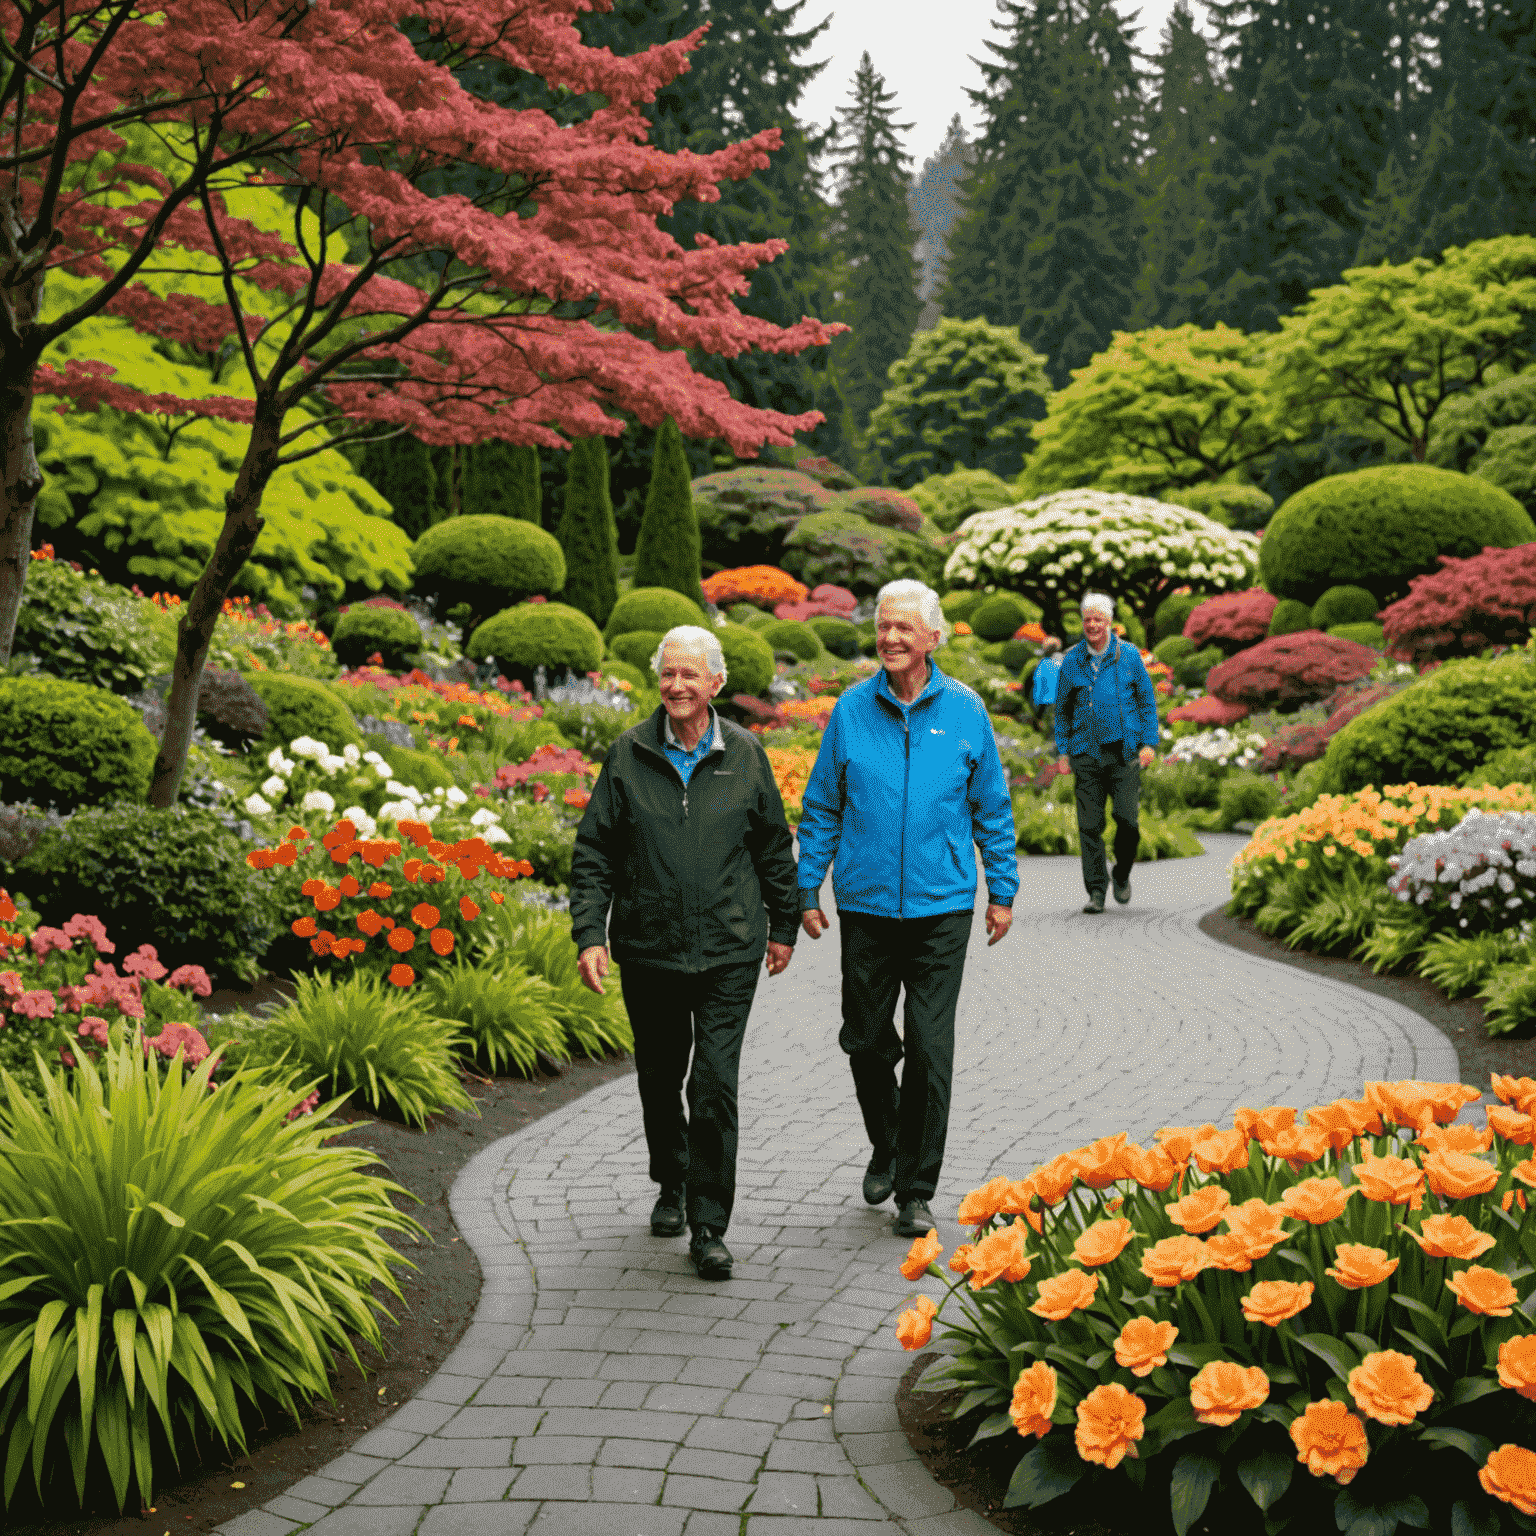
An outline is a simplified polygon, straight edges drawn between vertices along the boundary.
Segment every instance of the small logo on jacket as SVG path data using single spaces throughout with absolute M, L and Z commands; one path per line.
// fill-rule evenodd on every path
M 931 728 L 931 734 L 940 735 L 944 735 L 945 733 L 941 728 Z

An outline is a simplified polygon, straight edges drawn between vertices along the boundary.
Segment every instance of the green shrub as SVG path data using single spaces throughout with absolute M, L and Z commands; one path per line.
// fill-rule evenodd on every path
M 1501 787 L 1517 783 L 1536 784 L 1536 746 L 1503 748 L 1493 753 L 1476 769 L 1466 776 L 1462 782 L 1467 785 L 1486 785 Z
M 707 568 L 722 569 L 760 564 L 780 565 L 786 538 L 802 516 L 827 510 L 836 503 L 836 494 L 811 475 L 783 468 L 747 466 L 704 476 L 691 481 L 692 506 L 700 532 L 702 560 Z
M 1536 518 L 1536 422 L 1498 428 L 1491 432 L 1484 448 L 1473 461 L 1470 473 L 1509 493 Z
M 989 470 L 959 468 L 946 475 L 931 475 L 910 489 L 908 494 L 943 533 L 954 532 L 966 518 L 977 512 L 1016 505 L 1021 498 L 1017 489 L 1006 480 Z
M 680 625 L 708 626 L 708 620 L 702 609 L 687 598 L 668 588 L 647 587 L 633 589 L 621 595 L 615 605 L 603 632 L 610 641 L 616 636 L 637 631 L 653 631 L 661 634 Z
M 754 629 L 739 625 L 727 624 L 715 630 L 725 658 L 728 675 L 727 690 L 732 693 L 739 692 L 755 695 L 764 694 L 776 673 L 773 645 Z M 813 629 L 818 622 L 838 622 L 840 621 L 812 621 Z
M 1479 993 L 1485 1008 L 1485 1029 L 1490 1036 L 1521 1031 L 1536 1023 L 1536 959 L 1525 958 L 1512 964 L 1499 966 L 1486 981 Z
M 1359 585 L 1341 584 L 1329 588 L 1320 595 L 1312 607 L 1312 627 L 1328 630 L 1338 625 L 1371 622 L 1377 617 L 1378 607 L 1374 594 Z
M 829 616 L 816 616 L 807 621 L 826 649 L 839 659 L 854 659 L 859 653 L 859 633 L 850 621 Z
M 1038 648 L 1034 643 L 1026 640 L 1010 640 L 1001 645 L 1000 664 L 1011 673 L 1018 674 L 1038 657 Z
M 501 805 L 502 828 L 508 835 L 508 844 L 497 844 L 497 851 L 510 859 L 525 860 L 532 865 L 536 879 L 547 885 L 566 885 L 570 878 L 576 829 L 561 806 L 553 802 L 534 803 L 526 799 L 513 798 Z M 649 710 L 632 715 L 630 723 L 638 723 Z
M 755 609 L 750 617 L 745 617 L 740 620 L 744 627 L 759 631 L 776 622 L 776 617 L 773 612 Z
M 652 686 L 654 681 L 650 674 L 647 666 L 638 666 L 609 653 L 603 659 L 600 668 L 605 678 L 612 678 L 629 682 L 633 687 L 642 689 Z
M 401 1294 L 390 1267 L 401 1262 L 383 1233 L 426 1234 L 391 1202 L 403 1189 L 362 1171 L 378 1160 L 373 1150 L 326 1145 L 336 1133 L 323 1112 L 288 1120 L 306 1093 L 239 1072 L 208 1092 L 212 1057 L 190 1074 L 131 1041 L 109 1048 L 99 1067 L 84 1059 L 70 1075 L 44 1067 L 44 1106 L 35 1105 L 9 1080 L 0 1121 L 0 1230 L 29 1233 L 0 1260 L 0 1323 L 12 1388 L 0 1401 L 0 1441 L 7 1455 L 6 1503 L 28 1459 L 40 1494 L 68 1456 L 78 1500 L 90 1460 L 100 1456 L 121 1510 L 136 1479 L 137 1506 L 154 1504 L 154 1425 L 174 1452 L 207 1431 L 244 1451 L 247 1423 L 273 1402 L 292 1416 L 316 1397 L 332 1398 L 329 1371 L 338 1353 L 357 1361 L 357 1345 L 381 1348 L 382 1292 Z
M 998 593 L 988 598 L 976 607 L 967 621 L 976 635 L 986 641 L 1002 641 L 1010 639 L 1023 624 L 1040 617 L 1039 610 L 1029 611 L 1021 600 L 1008 593 Z
M 949 592 L 941 598 L 941 608 L 946 619 L 952 624 L 959 622 L 969 622 L 971 614 L 987 599 L 988 594 L 975 589 L 964 589 Z
M 27 801 L 66 809 L 121 800 L 142 804 L 148 791 L 157 748 L 136 710 L 106 690 L 75 682 L 35 676 L 0 679 L 0 801 Z
M 270 718 L 261 697 L 243 674 L 205 664 L 200 677 L 197 704 L 197 721 L 215 738 L 233 750 L 264 737 L 270 725 Z
M 1332 738 L 1324 758 L 1328 792 L 1352 792 L 1370 784 L 1377 786 L 1415 782 L 1422 785 L 1455 784 L 1502 748 L 1525 748 L 1536 736 L 1536 667 L 1522 651 L 1487 661 L 1468 659 L 1449 662 L 1356 717 Z
M 354 1093 L 358 1105 L 422 1126 L 432 1113 L 473 1109 L 454 1060 L 469 1043 L 458 1022 L 433 1015 L 421 992 L 395 987 L 377 976 L 355 973 L 337 982 L 330 973 L 296 977 L 294 999 L 265 1020 L 251 1048 L 256 1060 L 279 1061 L 306 1080 L 320 1079 L 322 1093 L 332 1097 Z
M 1238 530 L 1253 531 L 1265 528 L 1274 510 L 1274 501 L 1267 493 L 1255 486 L 1222 483 L 1218 484 L 1205 484 L 1164 492 L 1161 500 L 1201 513 L 1224 525 Z
M 811 589 L 826 582 L 844 587 L 861 596 L 873 595 L 884 584 L 899 579 L 936 580 L 944 562 L 941 551 L 920 536 L 897 529 L 877 526 L 852 513 L 831 511 L 801 518 L 786 539 L 780 565 Z
M 1374 622 L 1360 622 L 1335 625 L 1327 629 L 1327 634 L 1333 637 L 1345 639 L 1381 650 L 1385 650 L 1385 640 L 1383 626 Z
M 348 706 L 323 683 L 317 680 L 280 673 L 259 672 L 250 674 L 248 679 L 266 706 L 269 717 L 267 739 L 285 745 L 302 735 L 325 742 L 335 753 L 347 744 L 362 745 L 362 734 Z
M 1268 634 L 1272 637 L 1300 633 L 1318 626 L 1313 623 L 1312 609 L 1306 604 L 1293 599 L 1284 599 L 1277 603 L 1269 621 Z
M 1195 643 L 1180 633 L 1170 635 L 1159 641 L 1153 649 L 1155 659 L 1171 667 L 1175 666 L 1182 659 L 1195 653 L 1197 649 Z
M 364 665 L 372 654 L 380 653 L 384 667 L 393 671 L 404 670 L 422 647 L 423 639 L 419 625 L 409 612 L 399 608 L 359 604 L 351 607 L 342 614 L 332 633 L 331 642 L 339 661 L 349 669 Z
M 1536 424 L 1536 368 L 1529 368 L 1482 388 L 1450 396 L 1434 416 L 1427 453 L 1428 462 L 1449 469 L 1469 472 L 1495 433 L 1503 429 Z
M 1171 760 L 1156 762 L 1141 773 L 1141 801 L 1160 815 L 1167 816 L 1186 810 L 1214 809 L 1219 803 L 1219 787 L 1225 771 L 1209 760 L 1197 758 L 1189 761 Z
M 618 736 L 649 714 L 659 701 L 654 679 L 648 672 L 634 687 L 628 697 L 630 708 L 626 710 L 594 703 L 590 704 L 544 702 L 544 720 L 557 726 L 566 745 L 574 746 L 590 759 L 600 760 Z M 601 670 L 608 675 L 609 665 L 605 662 Z M 639 677 L 639 669 L 625 668 Z
M 365 738 L 367 748 L 380 752 L 399 781 L 423 790 L 452 787 L 456 780 L 439 753 L 402 747 L 389 742 L 387 738 L 371 734 Z
M 701 608 L 705 602 L 701 587 L 701 538 L 690 486 L 688 457 L 675 419 L 668 414 L 655 434 L 650 477 L 635 553 L 634 586 L 673 589 Z
M 1164 599 L 1155 610 L 1153 622 L 1153 640 L 1159 642 L 1173 636 L 1182 636 L 1185 623 L 1193 610 L 1206 600 L 1209 594 L 1175 593 Z
M 1219 646 L 1212 645 L 1199 650 L 1194 650 L 1172 664 L 1175 682 L 1187 688 L 1203 687 L 1210 671 L 1226 659 L 1226 652 Z
M 1438 555 L 1471 556 L 1488 547 L 1511 547 L 1536 540 L 1536 525 L 1516 499 L 1479 478 L 1419 464 L 1370 468 L 1320 479 L 1289 498 L 1274 515 L 1260 547 L 1260 566 L 1265 586 L 1275 595 L 1313 603 L 1328 589 L 1346 581 L 1370 591 L 1380 607 L 1407 592 L 1410 578 L 1439 570 Z
M 1239 821 L 1261 822 L 1278 813 L 1282 799 L 1281 788 L 1275 780 L 1255 774 L 1241 771 L 1226 776 L 1218 783 L 1217 790 L 1221 829 L 1230 831 Z
M 835 503 L 829 510 L 850 512 L 877 525 L 902 529 L 920 535 L 924 529 L 924 510 L 914 498 L 897 490 L 878 486 L 864 486 L 839 493 Z
M 1515 961 L 1524 946 L 1516 930 L 1463 937 L 1454 931 L 1435 934 L 1426 941 L 1416 963 L 1417 972 L 1454 999 L 1476 992 L 1485 985 L 1499 967 Z
M 576 438 L 570 451 L 562 510 L 555 534 L 564 554 L 567 575 L 563 594 L 566 604 L 581 611 L 599 627 L 606 623 L 617 597 L 617 533 L 610 491 L 610 464 L 605 437 Z
M 651 668 L 651 662 L 663 637 L 662 631 L 640 630 L 615 636 L 609 642 L 608 648 L 614 655 L 640 673 L 646 686 L 654 686 L 655 678 Z
M 815 630 L 806 621 L 780 620 L 763 630 L 763 638 L 775 652 L 782 651 L 794 655 L 801 661 L 814 662 L 821 656 L 823 648 Z
M 585 673 L 598 669 L 603 653 L 603 636 L 587 614 L 562 603 L 522 603 L 490 618 L 476 629 L 465 648 L 465 654 L 476 661 L 494 656 L 504 674 L 529 673 L 541 665 L 551 673 L 566 671 Z
M 499 1075 L 509 1066 L 523 1076 L 532 1076 L 541 1054 L 552 1060 L 568 1059 L 564 1030 L 553 1009 L 554 989 L 547 981 L 514 964 L 501 968 L 471 964 L 460 958 L 453 966 L 437 968 L 423 979 L 421 990 L 425 1005 L 435 1016 L 460 1023 L 477 1062 Z
M 33 560 L 28 570 L 13 641 L 13 657 L 33 655 L 41 669 L 52 676 L 130 694 L 139 690 L 151 673 L 168 668 L 174 648 L 174 625 L 150 603 L 98 576 L 76 573 L 65 560 Z
M 260 961 L 278 928 L 268 879 L 246 865 L 246 846 L 211 811 L 183 805 L 161 810 L 126 804 L 80 811 L 61 826 L 45 831 L 32 850 L 10 867 L 6 879 L 27 895 L 45 923 L 57 926 L 83 908 L 101 919 L 122 955 L 150 942 L 166 965 L 201 964 L 210 974 L 255 979 Z
M 556 538 L 535 524 L 510 517 L 488 515 L 453 517 L 426 530 L 413 546 L 414 590 L 434 600 L 436 616 L 443 617 L 462 605 L 468 608 L 470 626 L 533 595 L 549 595 L 563 589 L 567 575 L 564 555 Z
M 753 604 L 744 602 L 733 604 L 726 612 L 726 618 L 733 623 L 751 626 L 754 620 L 766 617 L 771 618 L 772 614 L 765 614 L 764 610 Z

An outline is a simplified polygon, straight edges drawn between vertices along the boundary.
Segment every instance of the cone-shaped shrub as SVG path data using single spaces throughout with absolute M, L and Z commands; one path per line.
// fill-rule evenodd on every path
M 599 628 L 606 624 L 617 597 L 617 540 L 609 484 L 609 461 L 605 438 L 599 436 L 574 440 L 570 455 L 562 512 L 555 534 L 565 554 L 567 577 L 563 598 L 566 604 L 588 615 Z
M 676 421 L 668 415 L 656 435 L 650 483 L 636 549 L 634 587 L 670 587 L 703 608 L 705 601 L 701 588 L 701 544 L 698 523 L 693 509 L 689 465 Z
M 499 515 L 536 523 L 540 521 L 541 493 L 538 451 L 534 446 L 488 441 L 469 451 L 461 488 L 461 512 L 466 515 Z

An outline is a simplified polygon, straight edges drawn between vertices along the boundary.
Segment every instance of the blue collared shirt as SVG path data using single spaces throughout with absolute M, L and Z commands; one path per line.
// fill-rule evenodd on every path
M 698 763 L 718 746 L 722 746 L 718 717 L 711 706 L 709 713 L 710 723 L 693 749 L 685 749 L 675 735 L 670 716 L 664 717 L 663 748 L 668 760 L 677 770 L 686 788 Z

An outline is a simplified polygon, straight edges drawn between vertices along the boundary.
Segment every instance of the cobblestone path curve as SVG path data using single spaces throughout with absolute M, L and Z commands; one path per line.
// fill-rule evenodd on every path
M 891 1208 L 868 1210 L 858 1188 L 868 1155 L 838 1032 L 836 932 L 814 944 L 802 938 L 789 971 L 760 985 L 743 1055 L 738 1202 L 727 1240 L 737 1261 L 731 1282 L 706 1286 L 691 1273 L 684 1240 L 653 1239 L 638 1100 L 632 1079 L 604 1086 L 486 1149 L 463 1170 L 451 1197 L 458 1228 L 480 1257 L 485 1285 L 474 1321 L 439 1372 L 412 1400 L 319 1474 L 221 1528 L 226 1536 L 533 1536 L 984 1536 L 994 1528 L 956 1505 L 910 1452 L 892 1407 L 895 1383 L 910 1361 L 893 1340 L 894 1315 L 912 1291 L 896 1268 L 908 1244 L 890 1233 Z M 1199 933 L 1197 919 L 1227 897 L 1226 865 L 1242 838 L 1209 837 L 1205 857 L 1137 867 L 1133 905 L 1087 918 L 1075 859 L 1024 860 L 1013 934 L 989 951 L 978 913 L 958 1017 L 956 1086 L 943 1184 L 934 1205 L 946 1247 L 961 1236 L 952 1218 L 961 1194 L 999 1171 L 1019 1175 L 1056 1152 L 1123 1128 L 1144 1139 L 1161 1123 L 1223 1122 L 1239 1104 L 1310 1103 L 1358 1091 L 1363 1078 L 1455 1078 L 1455 1050 L 1410 1010 L 1342 984 L 1234 951 Z

